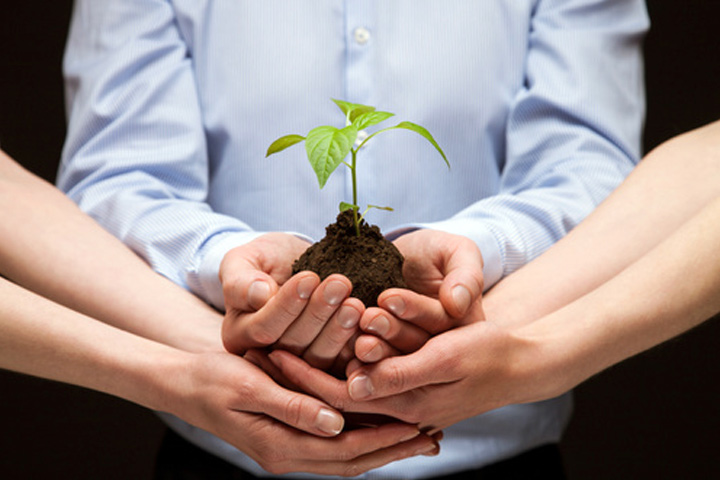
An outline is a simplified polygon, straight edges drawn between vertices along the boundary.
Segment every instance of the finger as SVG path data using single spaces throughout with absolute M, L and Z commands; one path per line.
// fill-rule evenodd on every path
M 444 276 L 439 292 L 439 296 L 442 304 L 450 315 L 456 318 L 461 318 L 466 315 L 474 302 L 480 299 L 484 288 L 483 269 L 483 260 L 480 251 L 475 243 L 466 238 L 462 238 L 456 242 L 450 250 L 443 251 L 444 261 L 441 270 Z
M 351 283 L 344 275 L 334 274 L 326 278 L 314 291 L 307 305 L 299 316 L 292 323 L 278 340 L 278 347 L 300 355 L 309 347 L 326 325 L 331 317 L 335 314 L 341 304 L 348 296 L 353 288 Z
M 448 330 L 457 324 L 456 320 L 447 313 L 443 305 L 439 300 L 405 289 L 394 288 L 385 291 L 378 297 L 378 305 L 400 319 L 410 323 L 431 334 L 435 334 Z M 361 328 L 365 325 L 361 319 Z
M 304 353 L 303 358 L 311 365 L 325 371 L 335 364 L 340 354 L 357 331 L 357 326 L 364 309 L 364 305 L 359 299 L 350 297 L 346 299 Z
M 457 325 L 465 325 L 476 322 L 481 321 L 485 321 L 486 317 L 481 298 L 479 298 L 472 303 L 466 314 L 463 318 L 459 319 Z
M 226 254 L 221 263 L 219 274 L 223 289 L 226 307 L 235 308 L 241 311 L 257 311 L 277 290 L 278 286 L 286 281 L 291 275 L 291 263 L 308 245 L 306 241 L 300 239 L 293 235 L 278 233 L 270 233 L 259 237 L 245 245 L 232 249 Z
M 312 367 L 301 359 L 285 351 L 275 351 L 268 354 L 271 360 L 292 383 L 297 385 L 299 389 L 316 398 L 320 399 L 340 411 L 347 413 L 379 414 L 397 418 L 403 420 L 414 418 L 413 408 L 419 397 L 412 392 L 375 399 L 354 399 L 350 394 L 347 382 L 335 378 L 325 372 Z M 358 378 L 358 372 L 367 377 L 366 366 L 356 371 L 351 378 Z M 382 395 L 373 395 L 377 397 Z
M 354 351 L 354 347 L 355 341 L 359 334 L 356 332 L 341 350 L 338 354 L 332 366 L 328 371 L 330 373 L 338 378 L 347 378 L 346 370 L 349 364 L 354 361 L 357 361 Z
M 394 349 L 404 353 L 410 353 L 421 347 L 430 336 L 427 331 L 411 323 L 398 319 L 383 308 L 370 308 L 365 311 L 360 321 L 360 329 L 385 340 Z M 404 302 L 399 294 L 384 297 L 381 293 L 382 304 L 387 305 L 397 306 L 398 302 Z M 440 307 L 436 315 L 444 316 Z M 417 295 L 410 291 L 400 290 L 409 294 Z
M 416 426 L 395 423 L 372 428 L 364 428 L 346 432 L 332 439 L 301 437 L 299 433 L 290 435 L 282 443 L 282 452 L 273 454 L 272 465 L 262 465 L 273 474 L 283 474 L 300 471 L 309 473 L 327 475 L 355 476 L 394 461 L 420 454 L 430 455 L 437 454 L 439 447 L 437 438 L 419 432 Z
M 348 378 L 352 375 L 352 373 L 361 368 L 365 365 L 360 360 L 356 358 L 352 358 L 347 364 L 345 368 L 345 377 Z
M 355 354 L 358 359 L 365 363 L 374 363 L 386 358 L 401 354 L 398 350 L 394 348 L 382 339 L 379 338 L 372 335 L 360 335 L 356 341 L 355 346 Z
M 439 355 L 449 356 L 450 352 L 437 351 L 433 348 L 428 348 L 429 343 L 417 352 L 406 355 L 389 357 L 371 365 L 366 365 L 356 370 L 348 377 L 347 384 L 348 395 L 355 402 L 364 402 L 363 405 L 370 403 L 376 399 L 397 396 L 430 385 L 449 382 L 453 380 L 450 376 L 454 373 L 445 368 L 437 368 Z
M 307 362 L 288 352 L 280 350 L 275 350 L 268 355 L 273 364 L 294 384 L 307 393 L 321 399 L 340 411 L 346 411 L 353 402 L 347 394 L 347 388 L 345 382 L 333 377 L 325 372 L 311 366 Z
M 296 391 L 300 391 L 299 387 L 291 382 L 273 362 L 268 358 L 268 354 L 265 350 L 255 349 L 250 349 L 241 357 L 250 362 L 262 370 L 267 375 L 273 379 L 277 384 L 289 390 Z
M 387 447 L 356 457 L 349 461 L 335 462 L 311 462 L 307 468 L 316 474 L 333 475 L 341 475 L 345 477 L 354 477 L 392 462 L 419 455 L 434 456 L 439 454 L 440 446 L 435 437 L 421 434 L 409 440 L 391 445 Z M 376 427 L 380 430 L 385 427 Z
M 232 311 L 227 313 L 222 329 L 223 340 L 227 350 L 234 353 L 242 353 L 249 348 L 264 347 L 275 343 L 304 310 L 312 293 L 319 283 L 317 275 L 311 272 L 301 272 L 288 280 L 266 304 L 259 311 L 252 313 L 248 313 Z
M 250 387 L 252 393 L 246 396 L 247 403 L 245 410 L 265 414 L 276 419 L 281 422 L 298 429 L 315 435 L 327 437 L 335 436 L 341 433 L 344 427 L 344 419 L 339 412 L 323 402 L 310 396 L 285 389 L 274 383 L 267 375 L 263 374 L 267 381 L 260 384 L 255 384 Z
M 268 274 L 247 264 L 233 270 L 232 276 L 228 275 L 221 276 L 221 280 L 226 311 L 233 309 L 243 312 L 251 312 L 256 311 L 263 307 L 266 303 L 277 291 L 279 287 L 275 280 Z

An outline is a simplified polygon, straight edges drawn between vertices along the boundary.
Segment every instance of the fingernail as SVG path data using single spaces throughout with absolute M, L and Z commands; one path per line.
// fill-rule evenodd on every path
M 439 454 L 439 445 L 434 443 L 421 447 L 415 451 L 415 455 L 435 456 Z
M 274 365 L 282 370 L 282 358 L 281 354 L 276 353 L 278 352 L 276 349 L 276 351 L 269 352 L 268 357 Z
M 266 303 L 269 298 L 270 294 L 270 287 L 266 281 L 260 280 L 255 280 L 250 286 L 248 290 L 248 302 L 250 306 L 254 308 L 258 308 L 262 307 Z
M 388 310 L 396 316 L 401 317 L 405 311 L 406 307 L 404 300 L 398 296 L 392 296 L 386 299 L 385 299 L 384 303 Z
M 419 435 L 420 435 L 420 430 L 415 430 L 410 432 L 406 435 L 400 439 L 400 442 L 403 442 L 411 440 L 415 438 Z
M 453 300 L 458 311 L 464 314 L 470 306 L 471 298 L 471 294 L 467 288 L 461 285 L 456 285 L 452 290 L 452 294 Z
M 318 429 L 327 434 L 337 435 L 342 432 L 344 424 L 344 420 L 342 416 L 328 409 L 322 408 L 317 415 L 315 424 Z
M 378 344 L 363 356 L 362 360 L 367 363 L 373 363 L 378 361 L 382 358 L 383 350 L 380 344 Z
M 360 319 L 360 314 L 354 307 L 345 306 L 340 309 L 338 313 L 337 320 L 341 327 L 348 329 L 355 327 Z
M 384 316 L 378 316 L 368 325 L 367 330 L 381 337 L 387 335 L 390 329 L 390 321 Z
M 330 281 L 325 287 L 323 294 L 324 299 L 328 304 L 333 306 L 339 304 L 343 300 L 344 300 L 348 293 L 348 289 L 347 285 L 342 282 L 338 281 Z
M 373 393 L 374 389 L 370 380 L 366 375 L 360 374 L 351 381 L 349 385 L 349 395 L 355 400 L 361 400 L 368 397 Z
M 262 368 L 261 366 L 261 362 L 257 350 L 250 349 L 243 356 L 244 359 L 249 362 L 257 366 Z
M 297 288 L 297 292 L 300 298 L 304 300 L 309 298 L 314 290 L 316 286 L 316 279 L 312 276 L 307 276 L 299 281 Z

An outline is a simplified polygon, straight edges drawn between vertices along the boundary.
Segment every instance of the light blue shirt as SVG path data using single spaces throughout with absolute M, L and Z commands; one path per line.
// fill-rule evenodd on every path
M 358 168 L 359 204 L 392 205 L 394 212 L 371 211 L 369 221 L 394 234 L 416 227 L 434 228 L 471 237 L 482 250 L 487 288 L 540 254 L 581 220 L 627 175 L 639 158 L 644 101 L 641 43 L 649 23 L 643 0 L 314 0 L 310 1 L 246 0 L 77 0 L 64 65 L 67 82 L 69 129 L 57 182 L 80 206 L 169 278 L 222 309 L 222 294 L 217 274 L 223 254 L 266 231 L 291 231 L 318 239 L 335 216 L 339 202 L 352 200 L 349 170 L 341 166 L 320 191 L 301 145 L 265 160 L 265 150 L 275 138 L 290 133 L 304 134 L 316 125 L 343 125 L 343 119 L 330 97 L 371 105 L 396 114 L 396 121 L 409 120 L 427 127 L 444 149 L 452 166 L 449 171 L 430 145 L 412 132 L 395 131 L 376 138 L 361 151 Z M 418 478 L 477 467 L 559 439 L 572 407 L 568 395 L 549 401 L 503 408 L 447 428 L 440 457 L 407 459 L 368 473 L 367 478 Z M 193 442 L 258 475 L 263 473 L 251 459 L 208 434 L 169 417 L 168 422 Z

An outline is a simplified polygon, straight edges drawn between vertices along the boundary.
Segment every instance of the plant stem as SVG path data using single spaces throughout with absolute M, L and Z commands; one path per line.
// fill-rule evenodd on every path
M 352 158 L 351 167 L 352 188 L 353 192 L 353 205 L 358 206 L 357 191 L 356 161 L 357 154 L 357 150 L 351 149 Z M 358 216 L 358 208 L 354 206 L 353 211 L 353 217 L 355 226 L 356 234 L 359 238 L 360 234 L 360 228 Z

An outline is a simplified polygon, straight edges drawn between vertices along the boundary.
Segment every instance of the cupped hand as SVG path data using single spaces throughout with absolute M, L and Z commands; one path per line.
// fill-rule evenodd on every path
M 304 391 L 343 411 L 372 413 L 393 417 L 409 423 L 418 424 L 420 428 L 431 432 L 504 405 L 546 399 L 563 392 L 551 388 L 557 384 L 541 376 L 544 353 L 536 343 L 492 323 L 485 321 L 453 329 L 430 338 L 425 345 L 414 353 L 386 358 L 372 365 L 363 365 L 353 371 L 346 382 L 336 379 L 309 365 L 301 359 L 286 352 L 272 352 L 270 358 L 288 380 Z
M 355 345 L 356 356 L 363 362 L 374 362 L 391 355 L 414 352 L 423 345 L 431 336 L 459 326 L 484 320 L 481 298 L 483 289 L 482 256 L 476 245 L 468 238 L 435 230 L 424 229 L 412 232 L 396 239 L 394 243 L 405 257 L 402 273 L 410 289 L 388 289 L 378 297 L 378 308 L 367 309 L 361 320 L 360 328 L 369 335 L 360 336 Z
M 327 369 L 347 358 L 347 344 L 359 330 L 357 326 L 364 309 L 361 301 L 349 297 L 353 285 L 342 275 L 332 275 L 321 282 L 317 275 L 311 272 L 301 272 L 293 276 L 291 269 L 292 263 L 308 247 L 308 243 L 292 235 L 272 232 L 230 251 L 223 260 L 220 270 L 226 309 L 222 332 L 223 342 L 227 350 L 241 355 L 251 348 L 264 347 L 283 348 L 305 357 L 312 365 Z
M 482 255 L 476 244 L 466 237 L 430 229 L 420 229 L 399 237 L 393 243 L 404 256 L 403 275 L 409 288 L 417 293 L 439 299 L 447 312 L 452 318 L 463 319 L 476 301 L 480 300 L 483 289 L 483 262 Z M 438 331 L 448 329 L 440 327 L 432 327 L 428 331 Z
M 437 438 L 422 434 L 416 426 L 398 422 L 380 427 L 343 431 L 344 419 L 338 411 L 318 399 L 283 388 L 276 383 L 263 371 L 241 357 L 228 353 L 185 354 L 180 370 L 183 374 L 167 380 L 167 411 L 223 439 L 251 457 L 270 473 L 279 474 L 300 471 L 318 474 L 352 476 L 397 460 L 416 455 L 432 455 L 438 452 Z

